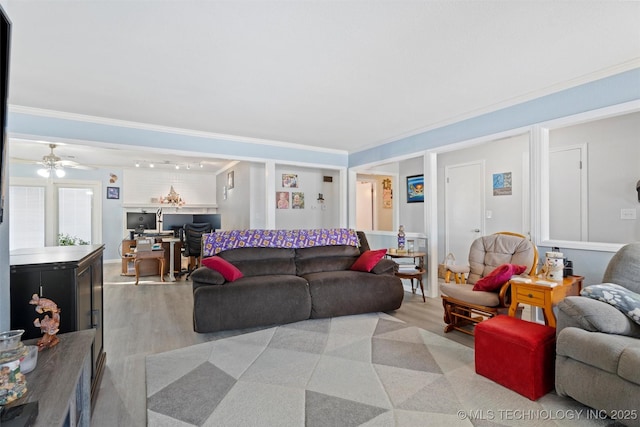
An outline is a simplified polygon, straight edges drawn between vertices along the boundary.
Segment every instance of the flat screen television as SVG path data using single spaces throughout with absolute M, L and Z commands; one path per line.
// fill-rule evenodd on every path
M 149 213 L 127 212 L 126 223 L 127 221 L 127 229 L 132 230 L 138 233 L 142 233 L 148 230 L 157 230 L 157 221 L 155 213 Z
M 1 75 L 0 80 L 0 224 L 3 220 L 5 192 L 5 187 L 7 186 L 6 177 L 7 160 L 6 156 L 7 144 L 7 134 L 6 125 L 7 121 L 9 72 L 11 23 L 0 4 L 0 71 Z

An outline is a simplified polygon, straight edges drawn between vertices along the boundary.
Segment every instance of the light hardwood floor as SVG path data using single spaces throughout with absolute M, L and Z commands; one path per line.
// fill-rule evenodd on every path
M 151 282 L 159 277 L 142 277 L 138 286 L 134 286 L 135 278 L 120 276 L 120 264 L 109 263 L 104 265 L 104 344 L 107 357 L 106 366 L 92 419 L 92 427 L 134 426 L 146 426 L 145 356 L 230 336 L 247 331 L 228 331 L 210 334 L 196 334 L 192 328 L 192 301 L 191 282 L 181 278 L 175 282 Z M 410 324 L 441 335 L 473 348 L 473 337 L 457 332 L 443 334 L 443 310 L 440 298 L 429 299 L 424 303 L 421 296 L 406 293 L 402 308 L 390 314 Z

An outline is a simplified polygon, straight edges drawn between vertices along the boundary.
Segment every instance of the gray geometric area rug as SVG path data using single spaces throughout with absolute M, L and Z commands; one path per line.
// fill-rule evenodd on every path
M 326 319 L 313 319 L 234 336 L 146 357 L 147 421 L 149 426 L 370 426 L 398 426 L 601 425 L 609 425 L 611 420 L 579 419 L 578 412 L 587 410 L 582 405 L 551 393 L 534 402 L 475 373 L 473 350 L 445 338 L 405 323 L 383 312 Z

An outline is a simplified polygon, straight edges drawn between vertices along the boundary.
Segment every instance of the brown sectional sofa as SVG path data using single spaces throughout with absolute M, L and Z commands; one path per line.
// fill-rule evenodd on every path
M 358 232 L 360 247 L 341 245 L 296 249 L 274 248 L 241 248 L 224 251 L 217 255 L 233 264 L 242 272 L 243 278 L 228 283 L 219 272 L 202 266 L 192 273 L 194 305 L 193 314 L 194 331 L 202 333 L 288 323 L 313 318 L 322 318 L 371 312 L 395 310 L 401 306 L 404 294 L 401 280 L 395 276 L 397 265 L 393 260 L 381 259 L 371 272 L 351 271 L 350 267 L 369 247 L 364 233 Z

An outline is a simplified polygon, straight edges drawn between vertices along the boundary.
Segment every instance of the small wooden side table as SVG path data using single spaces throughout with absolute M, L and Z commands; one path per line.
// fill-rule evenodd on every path
M 423 302 L 426 302 L 424 291 L 423 277 L 426 272 L 424 265 L 424 258 L 427 254 L 423 252 L 414 252 L 392 253 L 387 252 L 386 256 L 390 258 L 413 258 L 415 263 L 418 259 L 415 271 L 397 271 L 396 276 L 402 279 L 407 279 L 411 281 L 412 294 L 413 292 L 415 294 L 418 284 L 422 293 Z M 413 279 L 418 280 L 415 289 Z
M 138 285 L 139 279 L 139 263 L 147 259 L 157 259 L 159 262 L 159 274 L 162 282 L 164 282 L 164 249 L 160 250 L 144 251 L 136 252 L 134 257 L 135 259 L 134 263 L 135 273 L 135 279 L 136 277 L 135 285 Z
M 511 281 L 511 303 L 508 315 L 514 317 L 519 303 L 521 303 L 542 308 L 546 325 L 556 328 L 556 318 L 552 307 L 567 296 L 572 296 L 579 295 L 581 290 L 584 277 L 580 276 L 569 276 L 563 278 L 562 283 L 535 277 L 531 277 L 531 283 L 526 283 L 514 280 Z M 545 282 L 552 282 L 557 283 L 554 287 L 547 284 L 542 284 Z

